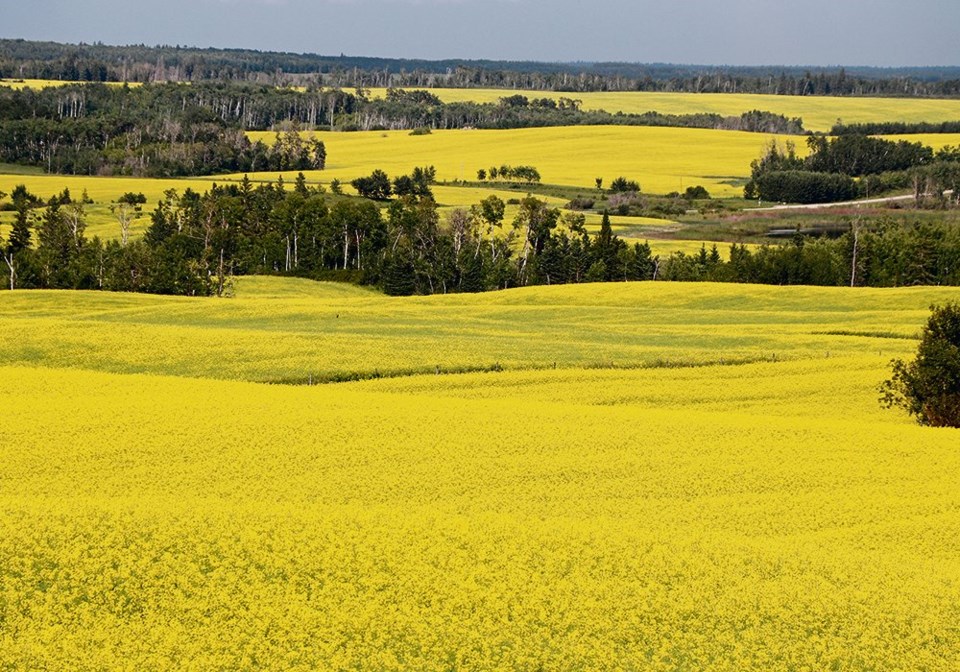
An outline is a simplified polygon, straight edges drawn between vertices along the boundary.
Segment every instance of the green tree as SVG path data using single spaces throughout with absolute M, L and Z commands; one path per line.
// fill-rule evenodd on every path
M 31 229 L 33 222 L 33 214 L 31 209 L 40 204 L 40 199 L 28 191 L 23 184 L 17 186 L 12 190 L 11 197 L 16 213 L 13 226 L 6 244 L 3 248 L 3 259 L 9 273 L 9 286 L 11 290 L 16 288 L 18 277 L 21 274 L 24 258 L 29 258 L 31 251 Z
M 948 303 L 942 306 L 931 306 L 932 312 L 923 331 L 915 360 L 908 362 L 898 359 L 892 362 L 892 377 L 880 385 L 881 404 L 887 407 L 903 407 L 923 425 L 946 427 L 960 427 L 960 303 Z
M 135 219 L 141 215 L 142 207 L 147 201 L 143 193 L 126 192 L 117 199 L 116 203 L 110 205 L 110 209 L 116 218 L 120 226 L 121 238 L 121 246 L 126 246 L 129 240 L 130 227 Z
M 391 184 L 389 178 L 385 172 L 379 169 L 375 169 L 369 176 L 357 178 L 350 183 L 360 196 L 374 200 L 385 200 L 389 198 L 392 192 Z

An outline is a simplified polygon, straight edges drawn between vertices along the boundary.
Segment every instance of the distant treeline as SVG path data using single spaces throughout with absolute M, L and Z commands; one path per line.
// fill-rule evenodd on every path
M 762 156 L 751 164 L 751 178 L 744 190 L 744 198 L 778 202 L 801 203 L 822 203 L 874 196 L 893 190 L 911 189 L 917 199 L 927 195 L 941 198 L 945 191 L 960 195 L 960 147 L 944 147 L 935 152 L 931 147 L 905 141 L 893 141 L 861 135 L 850 134 L 835 137 L 813 136 L 806 139 L 810 152 L 804 159 L 798 156 L 792 142 L 781 148 L 775 141 L 770 144 Z
M 835 136 L 840 135 L 887 135 L 910 134 L 931 134 L 960 133 L 960 121 L 947 121 L 945 122 L 872 122 L 853 124 L 837 124 L 832 127 L 830 134 Z
M 611 113 L 601 110 L 583 111 L 580 100 L 568 97 L 542 98 L 513 94 L 491 103 L 459 102 L 446 104 L 429 91 L 418 90 L 388 89 L 385 99 L 367 99 L 364 95 L 351 101 L 351 107 L 356 110 L 352 120 L 347 120 L 344 130 L 411 129 L 423 127 L 441 129 L 468 128 L 499 129 L 556 126 L 607 125 L 681 127 L 783 134 L 800 134 L 804 132 L 802 119 L 758 110 L 747 111 L 737 117 L 708 113 L 673 115 L 651 111 L 639 114 L 617 112 Z
M 229 294 L 232 276 L 250 274 L 284 274 L 371 284 L 392 295 L 474 292 L 528 285 L 646 280 L 696 280 L 782 284 L 893 286 L 921 284 L 960 285 L 960 231 L 945 224 L 881 224 L 870 227 L 855 223 L 838 239 L 813 239 L 797 234 L 790 243 L 753 249 L 734 244 L 726 262 L 715 245 L 695 255 L 676 253 L 664 259 L 652 254 L 648 244 L 628 244 L 613 233 L 609 218 L 604 214 L 599 232 L 589 235 L 582 214 L 563 213 L 531 195 L 521 200 L 513 222 L 505 222 L 505 203 L 494 195 L 469 208 L 454 209 L 441 218 L 432 197 L 402 196 L 382 210 L 371 200 L 331 196 L 307 185 L 301 176 L 291 188 L 281 182 L 254 186 L 249 182 L 213 187 L 207 193 L 169 191 L 151 213 L 151 223 L 142 239 L 106 240 L 86 238 L 85 204 L 66 191 L 44 204 L 21 186 L 10 195 L 16 219 L 9 235 L 0 245 L 10 288 L 95 289 L 190 295 Z M 128 193 L 117 205 L 118 222 L 131 221 L 129 207 L 137 207 L 143 196 Z
M 214 85 L 168 85 L 133 87 L 113 87 L 97 84 L 38 90 L 28 89 L 17 91 L 0 87 L 0 162 L 39 166 L 56 173 L 166 177 L 238 172 L 323 169 L 327 158 L 323 142 L 298 135 L 295 121 L 270 144 L 250 142 L 245 134 L 244 115 L 261 115 L 271 122 L 290 118 L 289 101 L 300 94 L 286 94 L 269 87 L 259 87 L 248 108 L 244 100 Z
M 788 95 L 893 96 L 960 96 L 960 67 L 903 68 L 814 68 L 779 66 L 716 66 L 616 63 L 550 63 L 452 59 L 436 61 L 287 53 L 172 46 L 109 46 L 98 43 L 76 45 L 7 39 L 0 41 L 0 77 L 49 79 L 73 81 L 241 81 L 275 85 L 289 84 L 342 87 L 490 87 L 542 91 L 584 92 L 589 91 L 651 91 L 749 93 Z
M 297 90 L 238 83 L 203 83 L 199 84 L 152 84 L 135 87 L 94 84 L 19 90 L 0 87 L 0 162 L 40 166 L 49 172 L 80 174 L 116 174 L 160 177 L 260 171 L 323 169 L 327 156 L 322 142 L 295 137 L 298 129 L 332 128 L 337 130 L 495 128 L 511 128 L 587 124 L 603 124 L 713 128 L 785 134 L 802 132 L 802 120 L 754 110 L 734 118 L 708 114 L 663 115 L 652 112 L 640 115 L 583 112 L 575 99 L 533 99 L 515 95 L 494 103 L 444 103 L 426 91 L 409 92 L 391 89 L 385 99 L 368 99 L 363 92 L 351 93 L 336 89 Z M 287 129 L 278 143 L 250 143 L 245 130 Z

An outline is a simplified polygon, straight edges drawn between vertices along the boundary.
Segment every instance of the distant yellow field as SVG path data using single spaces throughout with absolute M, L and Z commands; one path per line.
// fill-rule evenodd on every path
M 931 147 L 936 150 L 946 146 L 960 146 L 960 133 L 952 134 L 912 134 L 896 135 L 878 136 L 891 141 L 897 141 L 901 140 L 913 143 L 920 143 Z
M 533 98 L 553 98 L 565 97 L 581 100 L 583 109 L 630 113 L 658 112 L 668 114 L 714 113 L 726 116 L 738 116 L 744 112 L 757 109 L 803 119 L 805 129 L 815 131 L 828 131 L 839 119 L 846 123 L 859 123 L 873 121 L 933 122 L 946 121 L 960 121 L 960 100 L 952 99 L 865 98 L 813 96 L 780 96 L 753 94 L 710 94 L 643 92 L 601 92 L 567 93 L 494 89 L 438 89 L 428 89 L 445 102 L 495 102 L 501 97 L 518 94 Z M 386 89 L 371 89 L 371 95 L 382 97 Z
M 34 89 L 49 88 L 74 84 L 88 84 L 92 82 L 60 80 L 28 79 L 0 79 L 0 87 L 7 87 L 15 89 L 33 88 Z M 104 82 L 109 86 L 122 86 L 125 84 L 132 87 L 141 86 L 140 82 Z
M 533 165 L 540 171 L 543 183 L 591 187 L 596 177 L 603 177 L 606 184 L 620 175 L 639 181 L 644 191 L 652 194 L 681 190 L 700 183 L 714 196 L 736 196 L 743 192 L 739 181 L 749 174 L 749 166 L 773 137 L 763 134 L 693 129 L 602 126 L 598 127 L 562 127 L 506 130 L 448 130 L 415 137 L 404 131 L 383 132 L 379 131 L 344 133 L 319 132 L 315 135 L 325 143 L 329 158 L 326 171 L 307 174 L 312 178 L 327 181 L 334 178 L 347 182 L 378 167 L 392 175 L 409 173 L 414 166 L 436 165 L 438 180 L 476 180 L 477 170 L 504 163 Z M 268 132 L 250 132 L 250 138 L 271 142 L 276 135 Z M 261 174 L 256 177 L 270 178 L 271 174 Z

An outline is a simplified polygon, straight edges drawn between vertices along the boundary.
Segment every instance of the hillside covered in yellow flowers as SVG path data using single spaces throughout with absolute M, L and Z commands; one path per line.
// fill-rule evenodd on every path
M 960 433 L 923 427 L 878 406 L 876 389 L 891 357 L 909 355 L 931 303 L 957 298 L 956 290 L 931 288 L 897 290 L 643 283 L 528 288 L 477 295 L 389 298 L 357 288 L 284 279 L 240 278 L 231 300 L 72 292 L 3 292 L 0 305 L 0 669 L 577 670 L 956 670 L 960 662 Z

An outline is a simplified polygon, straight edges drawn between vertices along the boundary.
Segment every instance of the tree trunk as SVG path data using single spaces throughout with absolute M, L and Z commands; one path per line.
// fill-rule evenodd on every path
M 4 255 L 3 258 L 9 270 L 9 287 L 11 291 L 15 289 L 15 283 L 16 277 L 14 260 L 14 256 L 12 252 L 11 252 Z
M 217 296 L 222 298 L 224 287 L 225 282 L 224 273 L 224 249 L 221 247 L 219 256 L 218 273 L 218 281 Z

